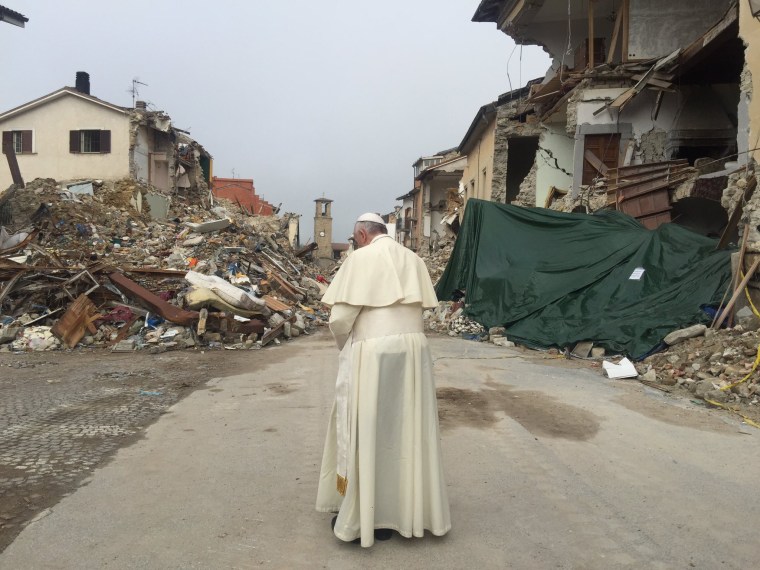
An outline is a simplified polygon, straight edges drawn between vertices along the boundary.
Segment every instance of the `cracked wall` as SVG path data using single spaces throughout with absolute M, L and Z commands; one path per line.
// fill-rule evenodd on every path
M 536 158 L 537 165 L 535 205 L 543 206 L 552 186 L 564 190 L 571 188 L 573 178 L 573 162 L 575 142 L 573 138 L 568 136 L 565 132 L 563 124 L 545 124 L 540 139 L 539 148 Z

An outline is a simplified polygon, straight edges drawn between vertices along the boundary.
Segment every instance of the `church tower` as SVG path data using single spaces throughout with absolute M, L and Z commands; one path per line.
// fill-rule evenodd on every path
M 332 259 L 333 255 L 332 244 L 332 227 L 331 206 L 332 200 L 324 198 L 315 199 L 316 207 L 314 222 L 314 240 L 318 247 L 317 255 L 319 258 Z

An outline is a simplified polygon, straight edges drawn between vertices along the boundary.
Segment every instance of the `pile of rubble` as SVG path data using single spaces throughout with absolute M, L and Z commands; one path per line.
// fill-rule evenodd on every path
M 454 302 L 448 301 L 440 301 L 437 308 L 425 311 L 423 315 L 426 330 L 455 337 L 461 337 L 470 340 L 483 340 L 488 338 L 485 328 L 478 323 L 465 317 L 463 313 L 464 309 L 464 304 L 462 300 Z
M 453 238 L 446 238 L 433 243 L 429 250 L 420 252 L 420 256 L 425 263 L 433 283 L 437 283 L 445 270 L 451 256 L 455 242 Z
M 746 331 L 740 324 L 732 328 L 715 330 L 701 326 L 691 327 L 698 336 L 684 340 L 673 345 L 665 352 L 656 354 L 637 364 L 636 368 L 643 380 L 669 387 L 678 387 L 687 390 L 699 399 L 723 404 L 727 403 L 757 406 L 760 402 L 760 381 L 754 372 L 758 364 L 758 350 L 760 346 L 760 331 Z
M 259 348 L 282 337 L 293 338 L 326 321 L 327 316 L 318 301 L 325 289 L 317 268 L 294 252 L 287 238 L 288 217 L 253 217 L 236 205 L 204 195 L 169 197 L 133 180 L 93 181 L 62 185 L 51 179 L 38 179 L 21 189 L 13 186 L 0 196 L 0 351 L 45 350 L 81 346 L 108 347 L 118 351 L 148 349 L 154 352 L 191 347 Z

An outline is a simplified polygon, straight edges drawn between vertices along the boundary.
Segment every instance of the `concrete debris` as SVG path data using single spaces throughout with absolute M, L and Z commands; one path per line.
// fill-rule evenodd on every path
M 214 220 L 198 223 L 187 222 L 184 224 L 195 233 L 200 234 L 219 231 L 230 226 L 232 222 L 230 219 L 225 218 L 225 219 Z
M 594 347 L 591 351 L 591 358 L 594 359 L 600 359 L 604 357 L 606 353 L 606 350 L 602 347 Z
M 36 179 L 8 198 L 0 234 L 0 351 L 56 350 L 68 347 L 77 349 L 146 350 L 154 355 L 168 350 L 235 347 L 257 349 L 282 337 L 291 340 L 328 321 L 327 309 L 319 301 L 327 282 L 308 255 L 297 256 L 288 238 L 289 220 L 273 216 L 251 216 L 236 205 L 219 198 L 211 206 L 202 192 L 167 196 L 134 179 L 70 181 L 64 184 L 51 179 Z M 163 219 L 153 219 L 151 209 L 159 205 Z
M 433 332 L 437 332 L 454 337 L 460 336 L 469 340 L 489 340 L 489 335 L 487 330 L 480 324 L 464 316 L 463 304 L 461 301 L 456 303 L 441 301 L 436 309 L 427 310 L 423 315 L 426 330 Z
M 760 344 L 760 331 L 746 331 L 738 325 L 730 329 L 703 329 L 701 336 L 690 336 L 669 347 L 667 351 L 653 355 L 636 365 L 641 375 L 650 380 L 653 371 L 657 383 L 678 390 L 688 390 L 697 398 L 730 405 L 738 410 L 756 417 L 760 411 L 757 407 L 760 402 L 760 372 L 754 370 Z
M 666 344 L 672 346 L 691 338 L 704 335 L 707 328 L 704 324 L 698 324 L 686 328 L 674 331 L 669 334 L 663 339 Z
M 118 343 L 112 347 L 111 352 L 131 352 L 135 350 L 135 340 L 123 340 Z
M 52 334 L 50 326 L 32 326 L 24 329 L 20 337 L 13 341 L 10 346 L 12 351 L 48 351 L 57 349 L 61 347 L 61 342 Z

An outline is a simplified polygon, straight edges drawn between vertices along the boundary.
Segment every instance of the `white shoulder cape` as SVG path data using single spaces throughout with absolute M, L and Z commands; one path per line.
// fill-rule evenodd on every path
M 433 308 L 437 306 L 437 299 L 425 264 L 415 253 L 399 244 L 389 236 L 382 235 L 366 246 L 356 250 L 346 259 L 322 298 L 322 302 L 329 305 L 344 303 L 360 306 L 381 307 L 399 303 L 406 304 L 419 303 L 425 308 Z

